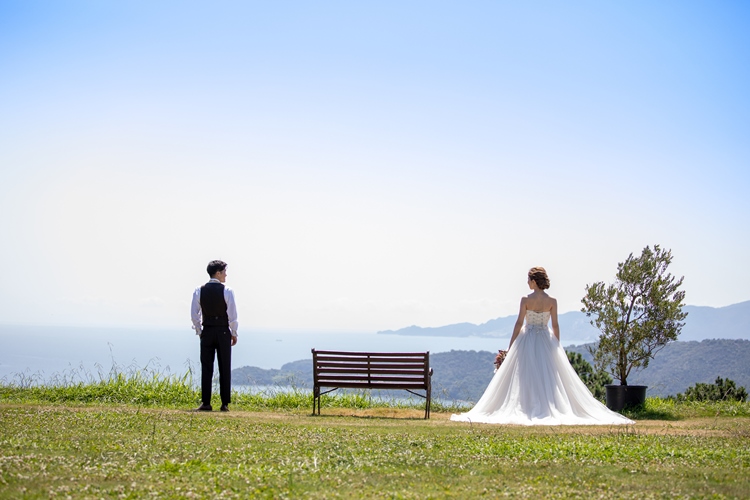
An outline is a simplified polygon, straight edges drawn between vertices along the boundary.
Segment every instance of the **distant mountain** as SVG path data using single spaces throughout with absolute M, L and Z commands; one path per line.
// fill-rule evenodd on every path
M 741 303 L 719 308 L 700 306 L 686 306 L 682 309 L 688 313 L 685 325 L 679 338 L 681 341 L 710 339 L 714 338 L 750 340 L 750 300 Z M 429 336 L 510 338 L 517 316 L 508 316 L 491 320 L 482 324 L 462 323 L 438 327 L 426 327 L 412 326 L 396 330 L 379 331 L 378 334 L 399 335 Z M 558 318 L 561 330 L 561 338 L 582 341 L 595 341 L 599 335 L 598 330 L 592 326 L 584 313 L 574 311 L 560 314 Z
M 485 323 L 478 325 L 470 323 L 462 323 L 438 327 L 426 327 L 412 326 L 396 330 L 379 331 L 378 334 L 450 337 L 470 337 L 511 338 L 516 316 L 509 316 L 491 320 Z M 596 339 L 598 335 L 597 331 L 589 322 L 583 313 L 577 312 L 569 312 L 558 315 L 558 319 L 561 329 L 566 332 L 566 337 L 583 341 Z
M 674 342 L 662 349 L 651 362 L 648 368 L 632 375 L 628 383 L 649 385 L 648 394 L 654 396 L 676 395 L 698 382 L 711 383 L 719 376 L 733 380 L 740 386 L 750 388 L 750 341 L 734 339 L 703 340 L 702 341 Z M 433 398 L 476 402 L 493 376 L 493 361 L 496 353 L 484 351 L 454 351 L 430 354 L 430 364 L 434 371 L 433 380 Z M 304 389 L 312 389 L 312 359 L 306 359 L 284 364 L 280 370 L 246 366 L 231 371 L 234 385 L 277 386 L 293 386 Z M 586 360 L 592 361 L 586 347 L 593 344 L 566 347 L 567 351 L 580 352 Z
M 679 339 L 682 341 L 712 339 L 750 339 L 750 300 L 736 304 L 719 308 L 715 308 L 703 306 L 687 306 L 683 309 L 689 313 Z

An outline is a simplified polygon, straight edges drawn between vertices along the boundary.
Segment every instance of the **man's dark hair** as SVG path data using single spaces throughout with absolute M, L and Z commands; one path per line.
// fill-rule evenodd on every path
M 208 263 L 207 270 L 208 274 L 212 277 L 218 272 L 223 271 L 227 267 L 226 263 L 220 260 L 214 260 Z

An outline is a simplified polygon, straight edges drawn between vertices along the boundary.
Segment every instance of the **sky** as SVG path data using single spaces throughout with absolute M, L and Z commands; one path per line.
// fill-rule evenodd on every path
M 742 1 L 514 2 L 490 1 L 131 2 L 3 0 L 0 4 L 0 242 L 0 324 L 188 328 L 191 292 L 207 280 L 206 263 L 217 258 L 229 263 L 227 283 L 236 293 L 241 332 L 266 329 L 368 332 L 405 327 L 484 321 L 516 313 L 530 266 L 546 266 L 560 312 L 580 310 L 586 284 L 614 279 L 617 263 L 653 244 L 673 251 L 672 274 L 683 277 L 687 304 L 720 307 L 748 300 L 750 240 L 750 31 L 750 6 Z

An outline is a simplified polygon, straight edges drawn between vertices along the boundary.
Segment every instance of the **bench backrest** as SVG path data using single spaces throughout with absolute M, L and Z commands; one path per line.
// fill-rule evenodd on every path
M 314 385 L 320 387 L 363 388 L 394 389 L 427 389 L 430 383 L 429 352 L 409 353 L 368 352 L 322 351 L 313 350 L 313 371 Z

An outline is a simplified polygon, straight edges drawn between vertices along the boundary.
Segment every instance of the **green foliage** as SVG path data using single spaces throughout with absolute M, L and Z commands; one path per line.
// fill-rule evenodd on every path
M 688 388 L 684 394 L 677 394 L 677 401 L 736 401 L 743 402 L 747 400 L 748 394 L 745 387 L 737 387 L 733 380 L 717 377 L 715 384 L 698 383 Z
M 678 401 L 675 397 L 663 398 L 648 397 L 644 405 L 623 409 L 622 414 L 636 421 L 651 420 L 664 420 L 677 421 L 695 418 L 716 417 L 750 417 L 750 403 L 735 401 Z
M 181 376 L 160 373 L 152 369 L 123 369 L 115 364 L 109 373 L 96 375 L 83 371 L 70 370 L 62 374 L 54 376 L 50 382 L 45 382 L 20 374 L 12 382 L 0 381 L 0 402 L 16 402 L 96 404 L 124 404 L 148 407 L 191 408 L 200 403 L 201 397 L 200 391 L 193 382 L 191 369 Z M 256 391 L 248 390 L 232 391 L 232 408 L 254 411 L 312 411 L 312 395 L 310 390 L 285 385 Z M 322 408 L 368 409 L 373 408 L 397 408 L 424 409 L 424 399 L 416 397 L 403 397 L 402 393 L 379 391 L 373 398 L 373 391 L 349 391 L 344 390 L 322 396 Z M 433 399 L 431 407 L 433 411 L 461 411 L 467 409 L 452 403 L 448 403 Z M 216 407 L 220 406 L 218 387 L 214 389 L 212 405 Z
M 132 370 L 126 373 L 113 371 L 106 379 L 71 382 L 72 371 L 65 377 L 56 378 L 55 384 L 43 385 L 29 383 L 29 379 L 17 379 L 25 383 L 0 383 L 0 404 L 39 404 L 106 405 L 160 408 L 193 409 L 200 401 L 200 391 L 193 387 L 190 371 L 180 377 L 160 374 L 153 371 Z M 686 418 L 722 415 L 737 417 L 750 417 L 750 404 L 734 400 L 700 401 L 670 398 L 648 398 L 645 407 L 625 411 L 627 416 L 636 420 L 678 420 Z M 232 391 L 232 409 L 261 412 L 310 413 L 312 408 L 312 396 L 309 390 L 283 387 L 270 387 L 256 392 Z M 423 411 L 425 401 L 421 398 L 383 397 L 383 391 L 375 391 L 377 397 L 373 397 L 373 391 L 339 391 L 323 396 L 322 407 L 332 409 L 370 410 L 375 409 L 409 409 Z M 471 403 L 449 402 L 432 399 L 432 413 L 466 411 L 472 407 Z M 590 364 L 573 353 L 568 353 L 570 359 L 590 372 Z M 732 381 L 727 381 L 723 384 L 730 388 L 734 385 Z M 216 398 L 213 403 L 217 408 L 220 402 Z
M 627 378 L 633 369 L 645 368 L 657 352 L 670 342 L 677 339 L 687 313 L 682 312 L 682 303 L 686 292 L 678 290 L 684 278 L 677 279 L 666 271 L 672 260 L 671 251 L 662 249 L 656 244 L 653 250 L 647 246 L 637 258 L 631 253 L 624 263 L 619 263 L 614 284 L 608 286 L 603 282 L 597 282 L 586 286 L 586 294 L 582 300 L 583 306 L 582 310 L 588 317 L 595 316 L 590 322 L 601 331 L 596 350 L 592 352 L 597 368 L 608 370 L 622 385 L 627 385 Z
M 607 372 L 600 370 L 594 370 L 591 364 L 586 361 L 580 353 L 566 351 L 569 361 L 576 372 L 595 398 L 603 402 L 606 398 L 606 391 L 604 386 L 612 383 L 612 379 Z
M 649 364 L 649 368 L 628 377 L 629 384 L 649 385 L 648 395 L 664 397 L 682 392 L 689 386 L 701 381 L 713 380 L 718 376 L 727 377 L 746 387 L 750 387 L 750 340 L 720 339 L 688 342 L 678 341 L 669 343 Z M 432 378 L 433 386 L 433 400 L 475 402 L 480 398 L 493 376 L 493 353 L 486 351 L 451 351 L 431 354 L 430 363 L 435 372 Z M 255 385 L 276 388 L 280 386 L 293 387 L 308 390 L 312 387 L 310 359 L 284 365 L 281 370 L 257 370 L 258 374 L 251 377 L 243 376 L 246 372 L 242 369 L 233 370 L 233 383 L 247 383 L 251 390 Z M 580 353 L 586 362 L 595 365 L 586 345 L 565 347 L 568 351 Z M 373 391 L 373 397 L 390 399 L 401 398 L 409 394 L 404 391 L 395 391 L 391 394 L 386 394 L 382 391 Z M 595 373 L 606 372 L 594 369 Z
M 40 381 L 33 377 L 18 375 L 14 381 L 0 385 L 0 394 L 4 399 L 13 400 L 20 398 L 24 400 L 57 403 L 106 403 L 129 404 L 143 406 L 170 406 L 191 405 L 200 400 L 200 392 L 196 388 L 192 379 L 192 372 L 189 368 L 183 375 L 164 374 L 147 367 L 140 369 L 133 368 L 123 369 L 117 365 L 113 365 L 112 369 L 106 374 L 99 372 L 97 376 L 85 371 L 72 369 L 61 374 L 57 374 L 49 381 Z
M 475 402 L 480 398 L 493 376 L 495 354 L 487 351 L 458 351 L 453 350 L 449 352 L 430 354 L 430 363 L 434 370 L 434 374 L 432 378 L 433 390 L 433 398 L 439 398 Z
M 649 364 L 648 368 L 629 378 L 629 383 L 649 386 L 648 395 L 665 397 L 683 392 L 690 386 L 703 381 L 714 380 L 720 376 L 734 380 L 740 385 L 750 389 L 750 340 L 730 339 L 712 339 L 700 341 L 678 341 L 668 344 Z M 594 362 L 587 348 L 592 345 L 567 346 L 568 351 L 580 353 L 589 364 Z

